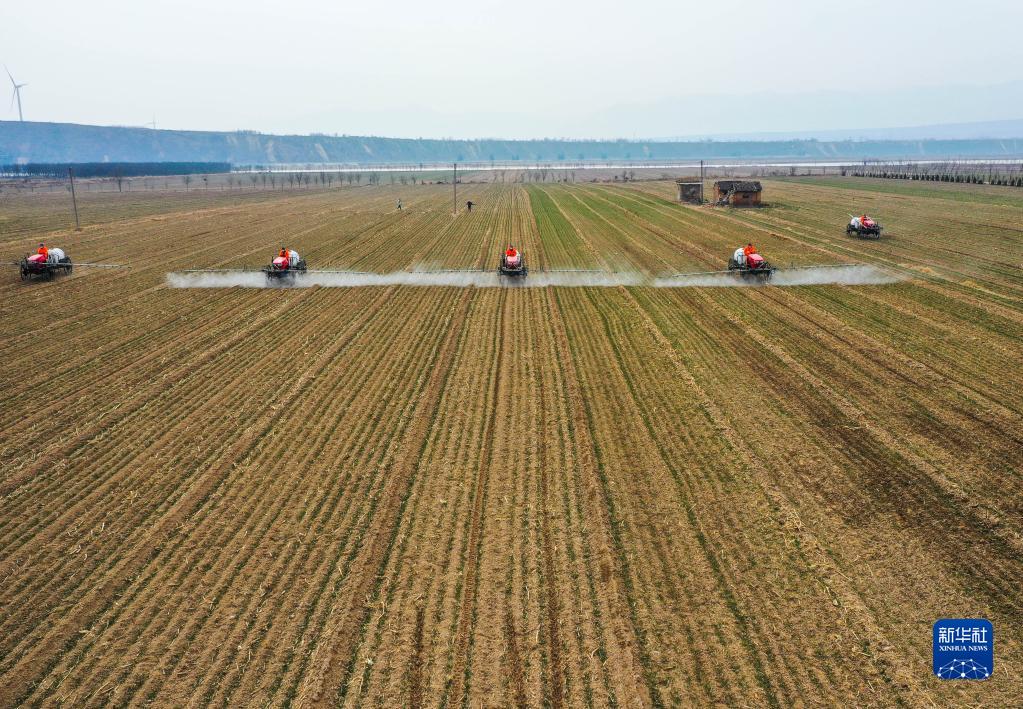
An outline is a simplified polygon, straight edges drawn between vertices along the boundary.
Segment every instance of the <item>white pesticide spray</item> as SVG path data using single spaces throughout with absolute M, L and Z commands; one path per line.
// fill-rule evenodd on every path
M 707 287 L 746 287 L 824 285 L 876 285 L 893 283 L 905 280 L 904 276 L 871 265 L 850 265 L 778 269 L 769 281 L 742 277 L 733 273 L 681 274 L 664 277 L 654 277 L 634 271 L 613 272 L 597 271 L 535 271 L 524 277 L 506 277 L 492 271 L 401 271 L 386 273 L 336 272 L 310 272 L 283 279 L 268 279 L 262 272 L 187 272 L 167 274 L 167 284 L 173 288 L 306 288 L 310 287 L 345 288 L 400 285 L 419 287 L 467 287 L 486 288 L 601 287 L 646 286 L 662 288 Z
M 767 286 L 782 287 L 816 285 L 879 285 L 895 283 L 906 280 L 906 276 L 871 265 L 837 265 L 831 266 L 800 267 L 788 269 L 781 268 L 775 271 L 769 280 L 762 280 L 756 277 L 743 277 L 736 273 L 681 274 L 653 279 L 652 286 L 664 288 L 701 287 L 762 287 Z
M 209 273 L 167 273 L 166 278 L 168 285 L 173 288 L 225 288 L 236 287 L 259 288 L 268 287 L 265 274 L 257 272 L 248 273 L 238 272 L 227 272 L 221 273 L 211 272 Z
M 284 279 L 270 280 L 261 273 L 231 272 L 201 272 L 167 273 L 167 284 L 174 288 L 305 288 L 312 287 L 345 288 L 399 285 L 423 287 L 531 288 L 552 286 L 571 287 L 615 287 L 647 284 L 651 279 L 639 273 L 617 273 L 594 271 L 535 272 L 525 277 L 504 277 L 495 272 L 471 271 L 400 271 L 388 273 L 323 273 L 311 272 Z
M 801 269 L 779 270 L 772 277 L 772 285 L 784 286 L 821 285 L 831 284 L 856 286 L 861 285 L 883 285 L 907 280 L 906 276 L 871 265 L 849 265 L 847 266 L 823 266 Z

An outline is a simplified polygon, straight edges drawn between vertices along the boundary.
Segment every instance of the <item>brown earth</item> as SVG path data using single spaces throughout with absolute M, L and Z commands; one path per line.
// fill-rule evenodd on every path
M 678 206 L 672 181 L 613 185 L 466 184 L 459 191 L 478 208 L 452 217 L 446 186 L 387 186 L 277 192 L 84 194 L 85 230 L 68 232 L 66 197 L 43 192 L 0 196 L 0 249 L 12 260 L 43 239 L 82 261 L 129 262 L 126 271 L 77 269 L 71 277 L 24 285 L 11 268 L 0 283 L 0 580 L 0 706 L 53 704 L 476 706 L 1011 705 L 1022 695 L 1023 394 L 1013 378 L 1023 356 L 1023 195 L 1015 189 L 836 179 L 765 181 L 767 208 L 743 211 Z M 164 273 L 189 268 L 259 267 L 282 241 L 302 252 L 312 267 L 385 272 L 426 264 L 441 268 L 492 268 L 504 243 L 521 245 L 532 269 L 587 268 L 665 273 L 719 269 L 733 248 L 751 240 L 777 265 L 870 263 L 906 276 L 893 285 L 738 288 L 425 288 L 173 289 Z M 984 682 L 945 682 L 930 673 L 931 624 L 941 617 L 989 617 L 997 636 L 995 676 Z M 876 214 L 887 228 L 881 241 L 858 241 L 843 232 L 850 211 Z

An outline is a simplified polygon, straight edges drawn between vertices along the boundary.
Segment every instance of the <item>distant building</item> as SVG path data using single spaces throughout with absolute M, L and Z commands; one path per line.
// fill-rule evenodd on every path
M 722 180 L 714 183 L 715 201 L 720 204 L 728 204 L 732 206 L 759 206 L 761 202 L 762 187 L 760 181 L 728 180 Z
M 703 202 L 703 180 L 681 179 L 675 180 L 678 191 L 678 202 L 700 204 Z

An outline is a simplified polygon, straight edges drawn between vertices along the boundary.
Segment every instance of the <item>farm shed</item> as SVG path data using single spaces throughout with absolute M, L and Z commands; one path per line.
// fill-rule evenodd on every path
M 726 180 L 714 182 L 715 201 L 719 203 L 726 203 L 732 206 L 759 206 L 761 202 L 762 187 L 760 181 Z
M 697 181 L 684 179 L 679 179 L 675 181 L 678 189 L 678 198 L 679 202 L 699 204 L 703 202 L 703 183 L 701 179 Z

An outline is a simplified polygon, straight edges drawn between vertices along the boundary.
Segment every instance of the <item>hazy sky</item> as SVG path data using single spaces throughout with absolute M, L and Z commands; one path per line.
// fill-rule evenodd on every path
M 1023 118 L 1023 3 L 1019 0 L 763 0 L 759 2 L 546 0 L 359 1 L 155 0 L 1 0 L 0 5 L 0 59 L 25 87 L 22 92 L 25 119 L 142 126 L 155 116 L 158 127 L 300 133 L 314 132 L 439 137 L 645 137 L 735 131 L 826 129 Z M 956 101 L 961 86 L 997 86 L 973 101 Z M 0 118 L 16 118 L 4 76 Z M 869 109 L 855 97 L 879 91 L 884 100 Z

